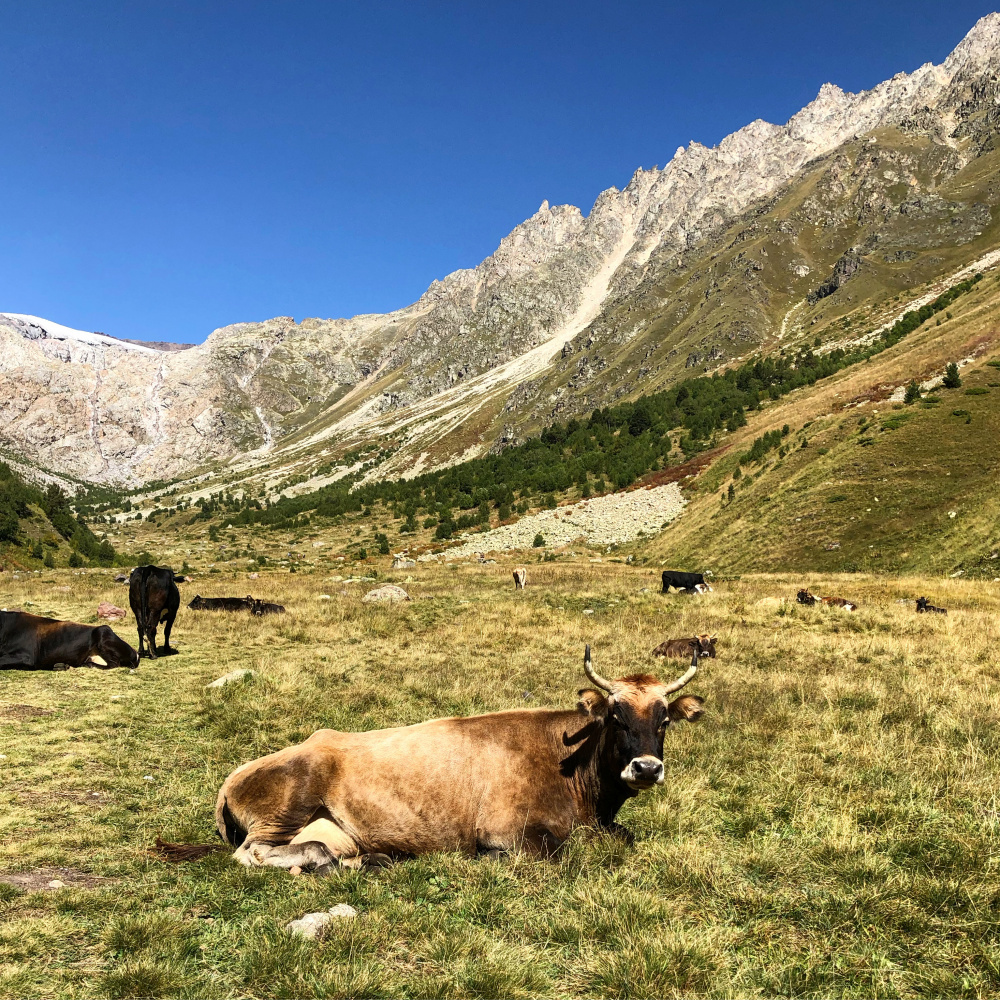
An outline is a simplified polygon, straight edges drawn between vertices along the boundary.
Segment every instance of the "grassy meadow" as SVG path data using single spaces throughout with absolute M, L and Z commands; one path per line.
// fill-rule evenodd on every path
M 330 581 L 322 573 L 220 574 L 184 585 L 174 636 L 179 655 L 143 662 L 138 671 L 1 672 L 0 681 L 0 893 L 0 996 L 221 997 L 880 996 L 995 996 L 1000 987 L 997 765 L 1000 583 L 865 576 L 752 576 L 721 583 L 705 599 L 660 595 L 653 569 L 585 560 L 530 564 L 528 590 L 514 592 L 508 565 L 427 566 L 378 577 L 403 584 L 414 600 L 395 607 L 363 605 L 365 585 Z M 634 847 L 581 830 L 555 861 L 428 856 L 385 869 L 321 877 L 240 868 L 223 852 L 186 865 L 168 865 L 147 853 L 155 839 L 210 842 L 215 791 L 233 767 L 325 727 L 357 730 L 519 706 L 571 706 L 582 686 L 582 645 L 592 643 L 596 669 L 608 676 L 655 669 L 649 650 L 663 638 L 707 631 L 719 633 L 719 659 L 705 662 L 689 689 L 708 701 L 702 723 L 671 728 L 665 749 L 666 785 L 627 804 L 618 818 L 638 836 Z M 0 575 L 0 605 L 88 622 L 101 599 L 128 604 L 111 571 L 51 571 L 19 580 Z M 191 596 L 248 592 L 289 606 L 281 619 L 195 613 L 182 607 Z M 282 930 L 287 920 L 340 902 L 357 906 L 360 918 L 335 926 L 321 944 L 299 941 Z M 859 601 L 857 613 L 796 606 L 793 594 L 800 585 Z M 950 614 L 918 616 L 898 600 L 926 594 Z M 243 665 L 258 676 L 214 691 L 204 684 Z M 115 630 L 135 643 L 131 617 Z

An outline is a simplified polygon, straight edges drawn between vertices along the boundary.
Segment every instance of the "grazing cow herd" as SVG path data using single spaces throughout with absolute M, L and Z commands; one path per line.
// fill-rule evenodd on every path
M 409 726 L 357 733 L 320 730 L 301 743 L 239 766 L 224 782 L 216 800 L 216 824 L 219 835 L 241 864 L 323 872 L 339 867 L 366 867 L 439 850 L 492 855 L 518 850 L 541 856 L 554 854 L 577 826 L 596 826 L 631 842 L 633 836 L 616 822 L 617 813 L 628 799 L 664 782 L 663 743 L 671 723 L 697 720 L 703 713 L 703 699 L 692 695 L 670 698 L 695 677 L 700 659 L 717 657 L 717 636 L 706 633 L 663 641 L 650 652 L 654 658 L 691 659 L 682 676 L 666 683 L 643 671 L 609 681 L 595 671 L 588 644 L 582 669 L 593 687 L 581 690 L 575 710 L 521 708 L 469 717 L 437 719 Z M 169 568 L 141 565 L 126 578 L 139 641 L 138 653 L 105 624 L 92 626 L 16 612 L 0 611 L 0 668 L 43 670 L 62 666 L 137 667 L 142 654 L 152 658 L 171 653 L 170 635 L 180 604 L 179 577 Z M 247 612 L 254 617 L 285 612 L 285 607 L 251 597 L 196 597 L 186 606 L 193 611 Z M 664 570 L 661 591 L 700 595 L 712 591 L 703 574 Z M 164 858 L 188 861 L 218 847 L 157 843 Z M 801 588 L 796 602 L 855 611 L 858 605 L 841 597 L 821 597 Z M 916 602 L 917 613 L 947 613 L 921 597 Z M 525 589 L 527 573 L 520 565 L 513 572 L 515 589 Z M 164 625 L 162 648 L 156 645 L 159 625 Z
M 138 652 L 123 640 L 106 624 L 95 626 L 47 618 L 17 611 L 0 610 L 0 669 L 49 670 L 82 667 L 120 667 L 137 668 L 141 657 L 155 658 L 177 652 L 170 645 L 170 635 L 180 604 L 180 595 L 177 584 L 186 578 L 165 567 L 142 566 L 134 569 L 129 576 L 116 576 L 116 582 L 129 584 L 129 602 L 138 631 Z M 244 598 L 202 598 L 199 594 L 187 606 L 193 610 L 247 611 L 254 617 L 285 613 L 284 606 L 248 596 Z M 127 613 L 104 601 L 98 609 L 98 617 L 118 621 Z M 157 632 L 161 623 L 164 627 L 162 647 L 157 645 Z

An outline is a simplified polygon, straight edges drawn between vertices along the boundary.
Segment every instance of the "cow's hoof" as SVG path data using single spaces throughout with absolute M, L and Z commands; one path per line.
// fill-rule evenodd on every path
M 365 854 L 360 856 L 361 867 L 367 869 L 372 869 L 388 867 L 394 863 L 392 858 L 386 854 L 378 852 Z

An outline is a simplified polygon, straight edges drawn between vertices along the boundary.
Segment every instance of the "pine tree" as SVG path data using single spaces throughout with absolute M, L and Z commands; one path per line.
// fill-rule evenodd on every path
M 921 391 L 920 387 L 915 380 L 911 380 L 911 382 L 907 385 L 904 396 L 904 403 L 909 406 L 921 399 Z
M 952 389 L 959 388 L 962 383 L 958 370 L 957 364 L 953 362 L 948 364 L 944 378 L 942 383 L 945 388 Z

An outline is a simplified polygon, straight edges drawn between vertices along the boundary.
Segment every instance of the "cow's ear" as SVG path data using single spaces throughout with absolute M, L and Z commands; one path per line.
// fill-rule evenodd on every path
M 686 721 L 693 722 L 698 720 L 703 713 L 703 699 L 697 696 L 687 695 L 678 698 L 668 704 L 667 708 L 670 719 L 674 721 Z
M 601 719 L 606 717 L 608 710 L 608 700 L 604 694 L 594 689 L 582 689 L 578 692 L 579 698 L 577 705 L 577 709 L 581 714 Z

